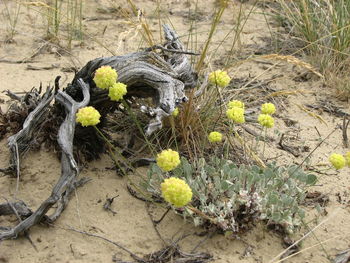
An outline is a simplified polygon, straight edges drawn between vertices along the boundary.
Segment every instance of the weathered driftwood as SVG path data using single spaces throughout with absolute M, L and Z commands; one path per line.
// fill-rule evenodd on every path
M 65 205 L 68 199 L 67 196 L 74 186 L 74 183 L 79 173 L 77 165 L 73 157 L 73 144 L 75 125 L 75 115 L 78 109 L 89 104 L 90 97 L 87 85 L 82 80 L 78 80 L 78 82 L 81 86 L 84 98 L 81 102 L 74 101 L 70 96 L 60 90 L 56 96 L 56 100 L 60 102 L 66 108 L 66 117 L 59 130 L 58 142 L 62 149 L 61 166 L 61 176 L 52 191 L 50 197 L 43 202 L 37 210 L 28 217 L 13 228 L 7 231 L 0 233 L 0 239 L 16 238 L 18 234 L 27 230 L 32 226 L 40 222 L 50 208 L 59 201 L 58 210 L 49 218 L 52 220 L 56 219 L 60 212 L 62 212 Z
M 21 131 L 14 135 L 9 137 L 8 142 L 8 146 L 10 150 L 12 158 L 11 157 L 10 166 L 11 168 L 16 170 L 17 178 L 20 174 L 20 168 L 19 163 L 20 155 L 21 155 L 28 150 L 28 146 L 33 138 L 33 136 L 46 117 L 48 112 L 48 106 L 54 98 L 54 94 L 52 89 L 48 89 L 35 109 L 29 114 L 24 123 Z
M 71 85 L 65 91 L 75 99 L 81 99 L 81 93 L 77 92 L 76 85 L 76 81 L 80 78 L 90 86 L 91 99 L 90 104 L 100 111 L 103 116 L 117 105 L 115 102 L 111 102 L 107 95 L 107 92 L 96 88 L 93 78 L 94 73 L 99 67 L 107 65 L 115 69 L 118 73 L 118 81 L 125 83 L 128 87 L 128 97 L 153 97 L 156 108 L 144 108 L 153 118 L 147 127 L 146 134 L 149 135 L 162 127 L 162 119 L 171 114 L 178 104 L 188 100 L 184 92 L 185 88 L 192 88 L 196 85 L 197 75 L 193 71 L 187 57 L 183 52 L 183 47 L 176 34 L 168 26 L 164 26 L 165 37 L 167 41 L 165 45 L 167 51 L 163 53 L 159 54 L 155 52 L 151 49 L 122 56 L 118 56 L 98 58 L 91 61 L 77 73 Z
M 0 215 L 17 214 L 23 219 L 14 228 L 0 227 L 0 240 L 15 238 L 21 233 L 43 220 L 55 221 L 67 205 L 69 196 L 75 188 L 85 183 L 86 179 L 77 179 L 79 172 L 78 167 L 73 155 L 73 143 L 76 130 L 75 116 L 78 109 L 87 105 L 91 105 L 98 109 L 103 117 L 107 114 L 115 110 L 118 104 L 109 100 L 106 91 L 98 89 L 93 82 L 94 71 L 104 65 L 109 65 L 118 71 L 118 81 L 125 83 L 128 87 L 127 97 L 153 97 L 155 108 L 142 107 L 142 111 L 147 111 L 152 118 L 146 130 L 146 134 L 150 135 L 156 130 L 162 127 L 162 118 L 171 114 L 177 105 L 188 100 L 184 92 L 185 88 L 192 88 L 196 85 L 197 75 L 193 72 L 190 64 L 186 56 L 189 52 L 185 52 L 175 32 L 165 25 L 164 30 L 166 42 L 163 46 L 156 46 L 143 51 L 121 56 L 116 56 L 105 58 L 99 58 L 91 61 L 78 72 L 70 85 L 63 91 L 57 91 L 57 84 L 55 92 L 49 88 L 35 109 L 28 116 L 21 131 L 9 138 L 10 158 L 10 168 L 20 177 L 20 158 L 27 149 L 35 133 L 39 129 L 50 108 L 58 109 L 63 106 L 65 110 L 65 118 L 58 131 L 58 144 L 61 150 L 61 175 L 51 194 L 40 206 L 36 211 L 32 212 L 24 202 L 17 202 L 0 204 Z M 52 215 L 45 215 L 54 204 L 59 204 Z M 55 104 L 50 104 L 55 96 Z M 161 49 L 159 53 L 154 51 Z M 77 129 L 83 129 L 79 125 Z M 58 110 L 55 112 L 64 112 Z

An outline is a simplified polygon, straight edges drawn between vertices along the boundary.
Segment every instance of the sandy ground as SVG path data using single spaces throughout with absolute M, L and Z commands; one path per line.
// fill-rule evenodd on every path
M 0 242 L 0 262 L 110 262 L 114 259 L 130 260 L 129 256 L 117 247 L 102 240 L 66 230 L 70 227 L 100 235 L 117 242 L 140 256 L 162 249 L 162 243 L 152 225 L 145 203 L 132 197 L 126 189 L 126 180 L 106 168 L 113 165 L 107 154 L 99 160 L 92 162 L 80 174 L 90 177 L 92 181 L 76 191 L 67 208 L 52 227 L 36 226 L 29 231 L 37 250 L 24 238 Z M 53 45 L 45 45 L 42 14 L 32 7 L 22 8 L 14 43 L 0 42 L 0 90 L 27 91 L 42 82 L 44 86 L 52 84 L 57 74 L 62 76 L 61 87 L 65 86 L 73 78 L 73 73 L 66 73 L 61 70 L 70 67 L 80 67 L 90 60 L 100 56 L 118 55 L 137 50 L 140 46 L 139 38 L 121 16 L 116 13 L 102 13 L 97 8 L 111 8 L 111 1 L 87 1 L 85 8 L 84 27 L 89 36 L 81 46 L 74 46 L 70 53 L 61 55 L 62 51 Z M 348 104 L 342 104 L 333 98 L 331 91 L 322 85 L 322 81 L 314 77 L 300 83 L 294 78 L 307 71 L 283 62 L 267 70 L 276 61 L 261 63 L 261 58 L 240 63 L 230 69 L 230 75 L 236 78 L 256 78 L 261 81 L 275 79 L 268 84 L 276 90 L 302 91 L 288 97 L 288 104 L 280 105 L 276 128 L 280 132 L 293 134 L 292 142 L 312 149 L 338 125 L 342 123 L 342 119 L 319 111 L 315 112 L 325 120 L 326 124 L 302 109 L 298 105 L 314 104 L 320 99 L 331 101 L 348 112 Z M 312 206 L 305 209 L 310 212 L 309 227 L 326 220 L 318 229 L 303 242 L 302 249 L 306 249 L 320 242 L 333 238 L 327 242 L 305 251 L 286 262 L 330 262 L 328 258 L 350 247 L 349 169 L 338 172 L 330 171 L 324 175 L 319 174 L 319 184 L 312 189 L 328 195 L 331 200 L 325 208 L 327 215 L 319 215 Z M 23 199 L 34 210 L 48 196 L 60 173 L 60 164 L 54 153 L 42 149 L 26 155 L 22 162 L 19 189 L 16 193 L 16 179 L 5 176 L 0 177 L 0 192 L 2 197 Z M 263 226 L 258 226 L 234 241 L 218 234 L 206 241 L 199 250 L 214 255 L 214 262 L 268 262 L 283 250 L 281 239 L 278 235 L 265 230 Z M 190 2 L 193 11 L 193 1 L 167 1 L 161 4 L 163 20 L 168 23 L 170 19 L 185 44 L 195 50 L 202 47 L 206 39 L 211 23 L 214 7 L 213 1 L 199 1 L 197 22 L 194 29 L 199 33 L 194 46 L 186 36 L 191 25 L 188 12 Z M 266 18 L 257 8 L 247 22 L 240 39 L 240 53 L 243 57 L 259 49 L 271 48 L 271 42 L 265 40 L 271 38 L 270 31 L 280 30 L 272 23 L 267 27 Z M 204 229 L 196 228 L 171 212 L 159 226 L 159 231 L 165 239 L 170 240 L 174 235 L 193 231 L 199 233 Z M 348 150 L 343 148 L 341 130 L 337 130 L 311 157 L 310 164 L 314 165 L 327 162 L 328 155 L 332 152 L 344 153 Z M 233 1 L 225 12 L 214 39 L 210 54 L 235 24 L 239 9 L 239 3 Z M 157 41 L 159 41 L 159 31 L 156 4 L 152 1 L 134 1 L 146 14 Z M 277 149 L 272 142 L 266 155 L 272 158 L 278 156 L 281 163 L 300 162 L 309 152 L 304 152 L 297 158 L 287 152 Z M 215 68 L 220 67 L 220 59 L 231 49 L 232 38 L 227 38 L 212 59 L 213 63 L 209 67 Z M 180 243 L 183 250 L 190 251 L 203 237 L 192 235 Z M 0 167 L 6 167 L 9 156 L 5 139 L 0 142 Z M 106 198 L 118 195 L 112 205 L 116 215 L 102 209 Z M 0 217 L 0 225 L 12 225 L 17 221 L 12 217 Z M 156 218 L 162 214 L 162 210 L 152 206 L 149 211 Z M 287 127 L 283 118 L 289 118 L 296 121 L 295 127 Z M 5 39 L 6 23 L 1 23 L 0 40 Z M 54 66 L 51 70 L 29 70 L 28 65 L 40 68 Z M 29 63 L 10 63 L 30 57 L 36 54 Z M 4 111 L 7 106 L 5 93 L 0 93 L 0 98 L 6 100 L 0 106 Z M 295 239 L 307 233 L 309 229 L 304 229 L 292 238 Z M 246 13 L 251 7 L 249 2 L 242 5 Z M 123 3 L 120 8 L 128 8 Z M 107 46 L 110 52 L 100 44 Z M 271 134 L 277 139 L 276 133 Z

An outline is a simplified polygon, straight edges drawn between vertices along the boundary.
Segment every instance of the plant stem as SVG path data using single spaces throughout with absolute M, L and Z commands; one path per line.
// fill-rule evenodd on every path
M 221 6 L 217 12 L 214 19 L 213 23 L 212 23 L 208 38 L 207 40 L 203 51 L 196 66 L 196 70 L 198 73 L 201 69 L 204 63 L 204 60 L 207 54 L 208 49 L 212 39 L 213 35 L 216 30 L 217 26 L 218 25 L 225 10 L 227 6 L 227 1 L 224 0 Z
M 291 174 L 288 178 L 289 178 L 299 169 L 312 154 L 324 143 L 324 141 L 328 139 L 338 128 L 337 127 L 332 131 L 320 142 L 316 145 L 316 146 L 304 159 L 296 168 Z
M 263 141 L 263 148 L 262 157 L 264 160 L 265 148 L 266 144 L 267 132 L 267 127 L 265 127 L 264 130 L 264 141 L 263 139 L 264 143 Z
M 93 126 L 98 133 L 108 145 L 109 147 L 109 151 L 115 163 L 122 172 L 124 176 L 127 176 L 127 174 L 123 167 L 120 165 L 118 160 L 115 155 L 114 151 L 118 152 L 118 151 L 112 144 L 99 129 L 95 126 Z M 125 159 L 120 153 L 119 152 L 120 156 L 121 156 Z M 129 166 L 128 164 L 127 166 Z
M 152 145 L 153 144 L 149 141 L 142 128 L 134 113 L 133 113 L 131 109 L 127 103 L 124 99 L 122 99 L 122 103 L 123 105 L 127 110 L 133 120 L 136 124 L 139 130 L 143 136 L 149 148 L 153 155 L 155 155 L 156 152 Z
M 260 139 L 262 136 L 263 130 L 260 130 L 260 132 L 257 138 L 256 137 L 256 141 L 255 146 L 253 150 L 257 153 L 258 153 L 258 147 L 260 140 Z
M 157 225 L 158 224 L 162 221 L 171 209 L 170 205 L 165 212 L 161 217 L 159 220 L 155 220 L 153 221 L 155 225 L 156 224 Z

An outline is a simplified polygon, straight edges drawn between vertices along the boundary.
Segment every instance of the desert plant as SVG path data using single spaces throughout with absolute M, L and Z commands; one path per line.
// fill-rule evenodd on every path
M 46 30 L 47 38 L 51 40 L 56 39 L 54 40 L 58 40 L 58 35 L 60 27 L 61 21 L 61 17 L 62 1 L 57 0 L 51 1 L 52 0 L 48 1 L 47 1 L 46 5 L 43 6 L 44 10 L 43 14 L 45 14 L 46 22 Z
M 306 215 L 301 206 L 306 194 L 307 187 L 315 184 L 317 177 L 307 173 L 297 165 L 279 166 L 273 163 L 264 168 L 253 166 L 238 165 L 229 160 L 214 157 L 207 161 L 202 158 L 190 163 L 185 158 L 181 158 L 181 164 L 171 172 L 171 176 L 184 179 L 191 188 L 193 193 L 193 199 L 191 204 L 181 209 L 174 209 L 185 217 L 192 219 L 195 225 L 203 225 L 214 224 L 218 229 L 235 233 L 245 230 L 253 223 L 259 221 L 265 222 L 269 225 L 278 226 L 286 232 L 291 233 L 298 229 Z M 165 173 L 155 163 L 150 167 L 145 181 L 139 184 L 154 196 L 161 196 L 160 185 L 164 179 L 170 177 L 170 173 Z
M 344 67 L 344 62 L 349 62 L 350 42 L 350 2 L 345 0 L 334 1 L 324 0 L 314 0 L 308 1 L 304 0 L 298 1 L 292 1 L 278 0 L 282 10 L 282 18 L 289 26 L 292 33 L 305 42 L 305 50 L 315 58 L 315 63 L 324 71 L 334 64 L 340 67 Z
M 75 39 L 79 40 L 83 40 L 83 31 L 82 27 L 83 13 L 83 0 L 68 0 L 66 10 L 67 8 L 67 13 L 66 17 L 67 21 L 66 25 L 67 27 L 67 34 L 68 32 L 67 39 L 67 44 L 68 48 L 71 48 L 72 42 Z
M 41 3 L 42 10 L 38 12 L 42 13 L 45 18 L 46 22 L 46 33 L 48 39 L 54 42 L 58 42 L 61 40 L 65 40 L 67 43 L 67 47 L 71 49 L 72 42 L 74 39 L 81 40 L 83 39 L 83 30 L 82 26 L 83 12 L 83 0 L 70 0 L 66 1 L 58 0 L 47 0 L 46 3 Z M 66 34 L 63 33 L 65 30 Z

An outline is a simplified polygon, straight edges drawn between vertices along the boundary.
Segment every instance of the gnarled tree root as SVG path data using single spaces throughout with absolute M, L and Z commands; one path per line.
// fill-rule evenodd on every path
M 10 167 L 11 169 L 16 170 L 17 177 L 21 176 L 20 175 L 20 168 L 19 161 L 21 156 L 28 150 L 30 143 L 33 138 L 33 136 L 42 122 L 43 122 L 48 112 L 48 106 L 54 98 L 54 94 L 52 88 L 49 88 L 43 96 L 40 102 L 34 110 L 29 114 L 24 123 L 22 128 L 19 132 L 14 135 L 9 137 L 8 142 L 8 146 L 11 152 Z
M 50 197 L 43 202 L 38 209 L 12 229 L 0 233 L 0 240 L 15 238 L 19 235 L 18 234 L 27 230 L 32 226 L 40 222 L 50 208 L 59 201 L 59 205 L 54 214 L 48 217 L 51 221 L 55 220 L 63 210 L 68 200 L 68 195 L 75 188 L 74 185 L 79 172 L 76 162 L 73 156 L 73 142 L 75 126 L 75 115 L 78 109 L 87 105 L 90 100 L 90 96 L 88 86 L 81 80 L 77 80 L 82 90 L 84 98 L 83 101 L 79 102 L 74 101 L 70 96 L 60 90 L 56 96 L 56 100 L 60 102 L 66 109 L 66 116 L 65 121 L 60 125 L 58 142 L 62 149 L 61 164 L 61 176 L 52 191 Z
M 143 51 L 121 56 L 116 56 L 96 59 L 91 61 L 77 73 L 71 84 L 63 91 L 58 90 L 55 97 L 53 89 L 48 89 L 35 109 L 28 116 L 21 131 L 9 138 L 9 146 L 11 153 L 11 169 L 16 172 L 18 179 L 20 174 L 20 158 L 27 149 L 35 133 L 43 122 L 50 108 L 59 109 L 63 106 L 65 110 L 66 116 L 58 131 L 58 145 L 61 149 L 61 175 L 50 195 L 40 206 L 36 211 L 32 212 L 25 204 L 20 202 L 0 204 L 0 215 L 6 215 L 11 211 L 19 215 L 23 221 L 13 228 L 0 227 L 0 240 L 15 238 L 21 233 L 26 231 L 32 226 L 44 220 L 53 221 L 57 219 L 67 205 L 70 193 L 78 186 L 87 181 L 83 179 L 77 180 L 79 172 L 77 164 L 73 156 L 73 143 L 76 125 L 75 116 L 78 109 L 88 105 L 94 106 L 101 113 L 102 117 L 116 109 L 118 104 L 109 100 L 107 92 L 96 87 L 93 81 L 94 73 L 100 66 L 109 65 L 118 72 L 118 81 L 125 83 L 128 87 L 127 97 L 152 97 L 155 104 L 154 108 L 144 107 L 140 110 L 146 111 L 152 118 L 146 130 L 146 134 L 151 134 L 162 127 L 162 118 L 170 115 L 177 105 L 188 100 L 184 92 L 185 88 L 192 88 L 196 86 L 197 75 L 192 69 L 182 45 L 175 32 L 168 27 L 164 26 L 165 37 L 167 42 L 161 49 L 160 53 L 155 52 L 158 46 Z M 45 214 L 54 204 L 58 204 L 54 213 L 49 216 Z M 58 103 L 50 104 L 54 97 Z M 62 109 L 56 112 L 64 114 Z

